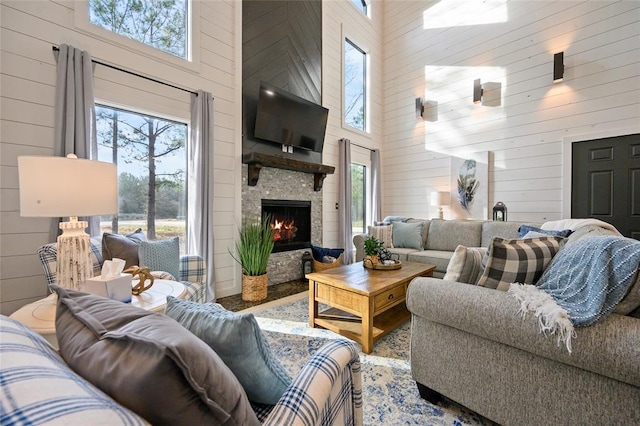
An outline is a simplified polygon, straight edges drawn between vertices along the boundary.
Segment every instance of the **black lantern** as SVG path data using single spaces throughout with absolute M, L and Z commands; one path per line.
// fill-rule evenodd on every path
M 493 220 L 496 221 L 507 221 L 507 208 L 505 204 L 501 202 L 497 202 L 495 206 L 493 208 Z
M 308 272 L 309 273 L 313 272 L 313 262 L 312 264 L 313 259 L 312 254 L 309 252 L 305 251 L 302 255 L 302 278 L 303 280 L 305 276 Z

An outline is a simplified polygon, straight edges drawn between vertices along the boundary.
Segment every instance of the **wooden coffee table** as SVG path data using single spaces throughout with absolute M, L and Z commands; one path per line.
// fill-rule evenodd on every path
M 435 265 L 410 262 L 402 262 L 402 268 L 395 270 L 374 270 L 363 267 L 362 261 L 320 272 L 309 273 L 306 277 L 309 281 L 309 327 L 323 327 L 360 343 L 364 353 L 371 353 L 374 342 L 409 319 L 410 315 L 406 307 L 405 300 L 407 286 L 413 278 L 423 276 L 432 276 Z M 318 302 L 328 305 L 332 308 L 322 312 L 318 312 Z

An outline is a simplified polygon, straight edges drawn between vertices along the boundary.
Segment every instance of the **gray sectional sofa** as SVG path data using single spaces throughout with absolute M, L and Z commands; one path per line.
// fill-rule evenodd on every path
M 628 313 L 613 313 L 589 326 L 575 329 L 571 354 L 554 336 L 540 332 L 540 319 L 532 314 L 522 317 L 519 301 L 507 292 L 463 283 L 433 278 L 415 278 L 408 287 L 407 306 L 412 315 L 411 332 L 411 371 L 422 396 L 433 402 L 445 396 L 502 425 L 640 425 L 640 310 L 635 303 L 624 307 L 635 310 Z M 567 238 L 567 245 L 578 239 L 608 233 L 597 229 L 581 229 Z M 640 274 L 636 273 L 635 284 L 621 303 L 632 297 L 637 303 L 640 285 Z
M 523 224 L 534 226 L 540 226 L 535 223 L 468 220 L 416 219 L 407 219 L 403 223 L 422 223 L 422 248 L 393 247 L 389 249 L 391 253 L 398 255 L 400 260 L 432 264 L 436 266 L 434 277 L 442 278 L 446 272 L 447 266 L 457 246 L 462 245 L 469 247 L 487 247 L 494 236 L 511 239 L 518 238 L 518 228 Z M 364 241 L 367 237 L 366 233 L 353 236 L 353 241 L 356 248 L 355 260 L 360 262 L 364 257 Z

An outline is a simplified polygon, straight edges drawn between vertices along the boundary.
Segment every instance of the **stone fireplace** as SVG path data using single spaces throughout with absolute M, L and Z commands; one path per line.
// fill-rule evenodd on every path
M 269 285 L 280 283 L 303 278 L 302 269 L 302 254 L 306 251 L 310 251 L 309 244 L 321 245 L 322 239 L 322 191 L 314 191 L 314 174 L 310 173 L 270 167 L 261 167 L 259 180 L 253 186 L 249 185 L 249 172 L 247 164 L 243 164 L 242 177 L 242 220 L 259 220 L 265 212 L 272 214 L 278 210 L 282 213 L 284 222 L 293 219 L 296 228 L 295 237 L 291 238 L 291 234 L 282 233 L 285 241 L 276 241 L 277 251 L 275 247 L 268 263 Z

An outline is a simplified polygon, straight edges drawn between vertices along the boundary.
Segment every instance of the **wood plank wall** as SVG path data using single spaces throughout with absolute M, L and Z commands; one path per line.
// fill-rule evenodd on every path
M 233 246 L 236 212 L 236 177 L 240 169 L 239 154 L 236 150 L 240 140 L 240 129 L 238 123 L 240 91 L 236 78 L 238 43 L 236 26 L 239 10 L 233 1 L 196 2 L 197 12 L 194 27 L 199 29 L 195 37 L 199 43 L 194 64 L 181 64 L 174 59 L 122 41 L 116 37 L 103 35 L 83 28 L 76 19 L 74 9 L 78 2 L 57 0 L 53 1 L 3 1 L 0 6 L 1 76 L 0 195 L 0 313 L 9 314 L 24 304 L 43 297 L 47 291 L 41 266 L 35 253 L 38 247 L 48 242 L 49 220 L 20 217 L 17 169 L 17 155 L 53 155 L 55 61 L 51 46 L 65 43 L 90 51 L 93 57 L 179 86 L 212 92 L 214 99 L 215 147 L 214 182 L 216 222 L 214 229 L 216 241 L 215 268 L 218 296 L 237 293 L 236 268 L 226 249 Z M 99 100 L 134 109 L 152 111 L 164 116 L 189 121 L 191 100 L 185 93 L 102 67 L 97 66 L 95 73 L 95 93 Z
M 435 190 L 449 190 L 451 186 L 450 158 L 474 152 L 490 151 L 493 162 L 489 175 L 489 208 L 499 200 L 508 205 L 508 219 L 542 222 L 562 218 L 563 139 L 592 134 L 613 135 L 638 129 L 640 117 L 640 3 L 600 1 L 517 1 L 457 2 L 441 1 L 384 2 L 384 133 L 383 152 L 384 184 L 384 213 L 421 217 L 436 217 L 436 208 L 429 205 L 428 194 Z M 502 83 L 501 107 L 488 107 L 472 104 L 473 79 Z M 414 105 L 416 97 L 438 101 L 438 122 L 415 120 Z M 564 50 L 565 76 L 563 83 L 552 84 L 553 54 Z

